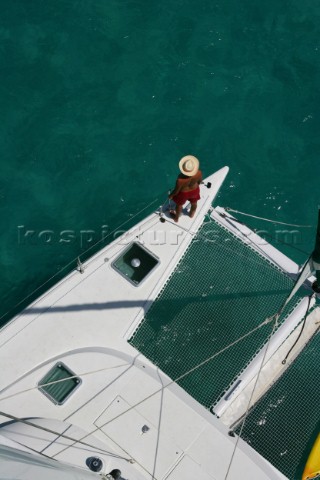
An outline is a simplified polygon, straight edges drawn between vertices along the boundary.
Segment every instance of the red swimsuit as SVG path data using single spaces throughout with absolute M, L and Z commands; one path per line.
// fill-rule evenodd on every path
M 200 190 L 199 185 L 196 189 L 189 191 L 180 192 L 172 198 L 174 202 L 178 205 L 183 205 L 186 201 L 190 201 L 190 203 L 194 203 L 199 200 L 200 200 Z

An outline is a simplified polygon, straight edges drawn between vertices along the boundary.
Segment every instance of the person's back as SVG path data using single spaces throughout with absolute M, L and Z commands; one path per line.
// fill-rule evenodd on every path
M 177 222 L 182 211 L 182 207 L 186 201 L 190 201 L 191 207 L 189 214 L 191 218 L 194 216 L 197 206 L 197 202 L 200 198 L 200 191 L 199 186 L 202 180 L 202 174 L 199 168 L 199 162 L 197 158 L 191 155 L 187 155 L 180 160 L 179 165 L 181 173 L 177 179 L 175 187 L 169 196 L 176 204 L 176 210 L 172 212 L 172 216 L 175 222 Z
M 196 174 L 191 177 L 189 177 L 181 173 L 178 177 L 177 179 L 177 183 L 181 186 L 180 191 L 184 192 L 188 191 L 192 191 L 196 189 L 198 187 L 202 180 L 202 173 L 199 169 Z

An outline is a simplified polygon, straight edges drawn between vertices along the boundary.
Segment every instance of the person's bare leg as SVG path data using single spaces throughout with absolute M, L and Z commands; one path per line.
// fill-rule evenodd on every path
M 193 202 L 195 203 L 191 203 L 191 208 L 189 214 L 190 218 L 192 218 L 195 214 L 197 207 L 197 202 Z
M 176 207 L 175 214 L 173 211 L 171 214 L 175 222 L 178 222 L 179 216 L 181 215 L 182 209 L 183 206 L 181 205 L 176 205 Z

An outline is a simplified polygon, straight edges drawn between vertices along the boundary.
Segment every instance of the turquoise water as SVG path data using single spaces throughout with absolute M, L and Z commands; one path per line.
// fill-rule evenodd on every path
M 98 241 L 103 224 L 113 229 L 156 198 L 162 199 L 174 182 L 179 158 L 188 153 L 198 155 L 205 175 L 227 164 L 231 170 L 218 203 L 263 216 L 293 223 L 315 224 L 319 200 L 320 142 L 318 134 L 319 116 L 320 4 L 313 1 L 270 2 L 259 5 L 256 1 L 234 2 L 186 1 L 171 2 L 58 0 L 54 2 L 14 0 L 9 2 L 1 0 L 1 73 L 0 92 L 2 119 L 0 127 L 1 194 L 1 315 L 58 271 L 87 247 L 80 245 L 79 230 L 94 230 Z M 300 247 L 308 253 L 313 247 L 313 231 L 303 229 Z M 70 243 L 60 243 L 60 231 L 75 230 L 76 239 Z M 53 230 L 55 237 L 49 245 L 39 235 L 42 230 Z M 22 242 L 26 230 L 35 230 L 33 241 Z M 302 262 L 306 255 L 289 250 L 295 259 Z
M 253 0 L 197 1 L 153 1 L 57 0 L 50 2 L 39 0 L 0 0 L 1 110 L 0 159 L 2 172 L 0 180 L 1 254 L 1 323 L 8 321 L 14 313 L 75 266 L 75 262 L 61 272 L 62 268 L 84 251 L 101 236 L 137 214 L 134 220 L 164 201 L 167 190 L 174 184 L 179 157 L 190 153 L 199 157 L 205 175 L 227 164 L 231 170 L 217 203 L 284 222 L 315 225 L 319 202 L 320 151 L 319 128 L 320 100 L 320 3 L 310 0 L 257 2 Z M 314 247 L 314 229 L 300 229 L 295 245 L 299 250 L 279 244 L 279 248 L 301 263 Z M 273 224 L 253 224 L 250 219 L 250 225 L 269 230 L 267 234 L 278 235 Z M 72 232 L 72 242 L 64 241 L 68 236 Z M 57 276 L 41 288 L 53 275 Z M 138 214 L 147 205 L 147 211 Z

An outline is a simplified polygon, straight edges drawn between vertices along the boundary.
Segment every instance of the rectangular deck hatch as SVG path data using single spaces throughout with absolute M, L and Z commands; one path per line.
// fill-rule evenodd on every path
M 159 259 L 148 250 L 140 244 L 134 242 L 123 251 L 112 263 L 112 267 L 128 280 L 128 281 L 137 287 L 152 271 L 159 263 Z
M 74 373 L 67 368 L 66 366 L 59 362 L 42 378 L 38 385 L 39 390 L 47 396 L 50 400 L 59 405 L 63 404 L 72 393 L 81 383 L 81 379 L 76 377 Z M 46 384 L 53 382 L 58 382 L 59 383 L 54 383 L 50 385 Z

